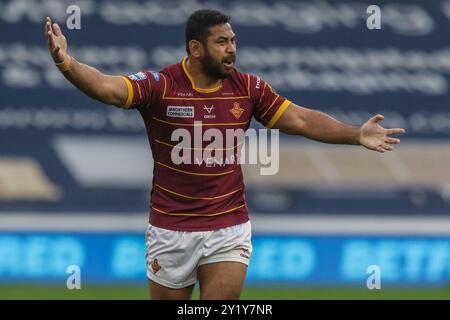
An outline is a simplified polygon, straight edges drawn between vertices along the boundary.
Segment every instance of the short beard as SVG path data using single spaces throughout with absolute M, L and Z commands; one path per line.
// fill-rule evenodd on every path
M 214 59 L 210 54 L 206 46 L 205 47 L 205 55 L 203 59 L 201 60 L 201 64 L 204 72 L 210 77 L 214 79 L 224 79 L 228 78 L 231 74 L 231 72 L 224 71 L 222 68 L 222 63 Z

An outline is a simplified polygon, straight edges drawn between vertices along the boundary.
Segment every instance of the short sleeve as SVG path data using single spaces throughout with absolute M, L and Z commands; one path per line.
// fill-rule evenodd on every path
M 268 83 L 259 77 L 250 75 L 250 97 L 255 106 L 254 116 L 260 123 L 271 129 L 285 111 L 290 103 L 290 101 L 284 97 L 276 93 Z
M 127 85 L 128 91 L 128 99 L 123 107 L 127 109 L 142 108 L 148 108 L 159 101 L 163 95 L 165 85 L 165 81 L 164 77 L 161 73 L 153 71 L 142 71 L 135 74 L 122 77 Z

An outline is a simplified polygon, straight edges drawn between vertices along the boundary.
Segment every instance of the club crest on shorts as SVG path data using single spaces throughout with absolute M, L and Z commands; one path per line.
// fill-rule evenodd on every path
M 237 118 L 235 119 L 239 119 L 244 111 L 244 109 L 240 107 L 239 103 L 238 102 L 234 102 L 233 104 L 233 108 L 229 111 Z
M 250 253 L 249 249 L 243 248 L 242 249 L 242 254 L 241 252 L 240 256 L 247 259 L 250 259 Z
M 155 274 L 161 269 L 161 266 L 159 264 L 158 259 L 155 258 L 153 261 L 153 263 L 151 265 L 154 275 Z

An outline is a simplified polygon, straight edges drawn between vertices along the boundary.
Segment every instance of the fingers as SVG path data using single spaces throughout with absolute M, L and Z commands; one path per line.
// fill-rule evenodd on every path
M 56 45 L 53 35 L 50 31 L 47 34 L 48 43 L 49 47 L 52 51 L 55 49 Z
M 369 120 L 373 122 L 376 123 L 377 123 L 384 119 L 384 116 L 380 114 L 378 114 L 376 115 Z
M 53 23 L 52 25 L 54 34 L 59 37 L 60 36 L 62 35 L 62 32 L 58 24 L 57 23 Z
M 406 132 L 404 128 L 392 128 L 390 129 L 385 129 L 387 135 L 394 134 L 403 134 Z M 378 114 L 369 119 L 370 122 L 374 122 L 376 124 L 383 120 L 384 118 L 384 116 L 380 114 Z
M 54 39 L 53 36 L 53 32 L 51 26 L 51 19 L 48 17 L 47 16 L 45 27 L 45 34 L 47 38 L 48 44 L 50 49 L 54 49 L 55 45 Z
M 378 144 L 374 147 L 370 149 L 375 150 L 381 153 L 383 153 L 387 151 L 392 151 L 394 150 L 394 146 L 391 145 L 395 144 L 399 144 L 401 139 L 389 137 L 385 137 L 384 140 L 384 144 L 382 139 Z
M 394 147 L 390 145 L 385 143 L 386 144 L 381 144 L 376 147 L 375 150 L 381 153 L 384 153 L 386 151 L 393 151 L 394 149 Z
M 396 138 L 387 137 L 385 140 L 386 143 L 393 144 L 398 144 L 400 143 L 400 139 Z
M 45 24 L 45 35 L 48 36 L 48 33 L 51 32 L 51 27 L 50 29 L 51 23 L 49 20 L 49 18 L 47 18 L 47 20 Z
M 45 30 L 46 35 L 49 31 L 53 33 L 51 26 L 52 22 L 50 17 L 48 17 L 46 18 L 45 29 Z
M 54 40 L 53 35 L 51 31 L 48 31 L 47 34 L 47 39 L 49 48 L 52 50 L 54 49 L 56 45 Z
M 404 134 L 406 129 L 401 128 L 397 128 L 385 129 L 378 124 L 378 123 L 384 119 L 384 115 L 378 114 L 369 119 L 369 121 L 376 125 L 377 129 L 371 130 L 374 131 L 370 134 L 374 138 L 370 144 L 371 146 L 368 148 L 377 151 L 381 153 L 394 150 L 394 148 L 392 145 L 400 143 L 400 139 L 391 137 L 388 135 L 397 134 Z
M 50 17 L 46 17 L 46 21 L 45 26 L 46 26 L 46 30 L 47 32 L 49 28 L 47 27 L 51 26 L 51 24 L 52 22 Z
M 386 133 L 389 135 L 394 134 L 403 134 L 405 133 L 405 129 L 401 128 L 393 128 L 391 129 L 386 129 Z
M 53 57 L 54 57 L 58 54 L 60 50 L 60 46 L 56 44 L 55 37 L 56 36 L 62 35 L 62 33 L 58 25 L 55 23 L 52 24 L 51 18 L 47 17 L 46 19 L 45 28 L 46 35 L 48 44 L 48 46 Z

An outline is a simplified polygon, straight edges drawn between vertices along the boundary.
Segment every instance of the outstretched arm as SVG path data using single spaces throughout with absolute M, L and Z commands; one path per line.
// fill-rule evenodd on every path
M 283 132 L 294 135 L 302 135 L 308 138 L 326 143 L 362 145 L 368 149 L 381 152 L 394 150 L 392 144 L 399 144 L 401 139 L 390 137 L 393 134 L 401 134 L 406 131 L 402 128 L 386 129 L 380 126 L 379 122 L 385 117 L 381 115 L 377 115 L 371 118 L 361 127 L 352 126 L 345 124 L 322 112 L 301 107 L 291 103 L 283 114 L 273 127 L 279 129 Z
M 45 33 L 50 53 L 56 65 L 67 79 L 80 90 L 92 98 L 100 101 L 106 104 L 118 106 L 123 106 L 127 103 L 128 93 L 127 85 L 122 77 L 106 75 L 94 68 L 85 64 L 80 63 L 68 54 L 67 49 L 67 41 L 60 28 L 57 23 L 52 23 L 51 19 L 47 16 L 45 27 Z

